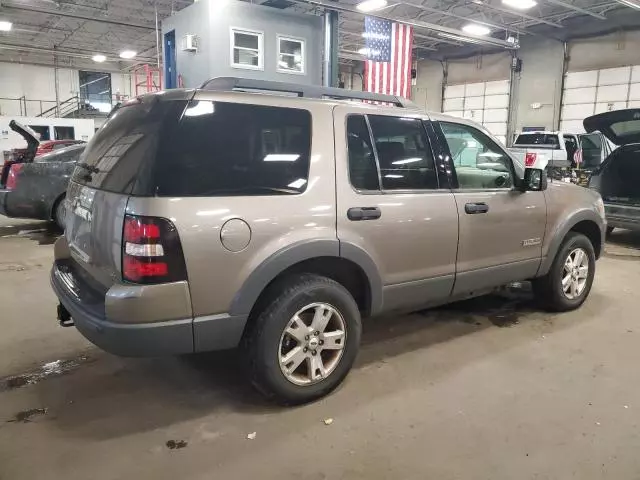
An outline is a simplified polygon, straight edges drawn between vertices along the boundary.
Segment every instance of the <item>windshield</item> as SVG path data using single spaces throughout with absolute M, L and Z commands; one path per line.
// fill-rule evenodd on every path
M 556 134 L 532 133 L 528 133 L 524 134 L 520 134 L 517 138 L 514 144 L 517 145 L 542 145 L 550 147 L 558 148 L 560 147 L 558 135 Z

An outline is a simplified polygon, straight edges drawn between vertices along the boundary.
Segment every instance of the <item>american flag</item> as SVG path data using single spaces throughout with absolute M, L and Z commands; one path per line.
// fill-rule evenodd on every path
M 365 34 L 366 59 L 365 72 L 365 91 L 383 94 L 395 95 L 408 98 L 411 92 L 411 71 L 412 63 L 411 59 L 413 39 L 413 27 L 406 25 L 376 18 L 365 17 Z

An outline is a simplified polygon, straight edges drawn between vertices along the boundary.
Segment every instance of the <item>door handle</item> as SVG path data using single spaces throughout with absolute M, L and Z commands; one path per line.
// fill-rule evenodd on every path
M 465 204 L 465 212 L 468 214 L 475 214 L 486 213 L 489 211 L 489 207 L 486 203 L 480 202 L 478 203 L 469 203 Z
M 381 217 L 381 210 L 377 207 L 353 207 L 348 209 L 347 214 L 348 219 L 352 221 L 356 221 L 371 220 L 377 219 Z

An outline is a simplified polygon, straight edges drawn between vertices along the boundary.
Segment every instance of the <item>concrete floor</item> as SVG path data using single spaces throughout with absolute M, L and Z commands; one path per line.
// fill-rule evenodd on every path
M 121 359 L 95 349 L 74 330 L 56 326 L 55 301 L 48 284 L 52 237 L 40 223 L 0 219 L 0 480 L 42 479 L 91 480 L 122 479 L 389 479 L 640 479 L 640 322 L 638 296 L 640 281 L 640 237 L 625 232 L 615 233 L 600 263 L 590 300 L 578 311 L 562 315 L 543 314 L 528 303 L 526 293 L 514 291 L 503 297 L 485 298 L 426 313 L 367 322 L 357 366 L 339 391 L 318 403 L 288 410 L 266 404 L 244 383 L 231 352 L 194 358 Z M 253 441 L 246 436 L 256 431 Z

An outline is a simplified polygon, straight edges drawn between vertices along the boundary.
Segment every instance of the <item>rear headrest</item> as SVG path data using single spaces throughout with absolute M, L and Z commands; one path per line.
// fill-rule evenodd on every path
M 378 155 L 386 160 L 391 161 L 399 159 L 405 157 L 405 152 L 403 143 L 399 142 L 380 142 L 376 144 Z

